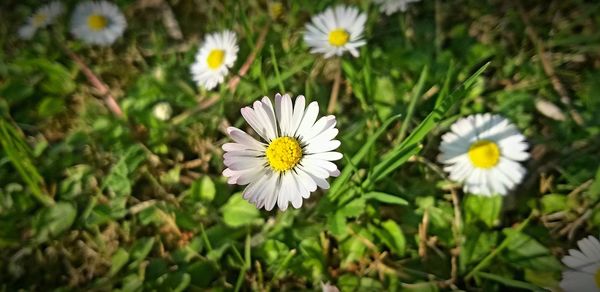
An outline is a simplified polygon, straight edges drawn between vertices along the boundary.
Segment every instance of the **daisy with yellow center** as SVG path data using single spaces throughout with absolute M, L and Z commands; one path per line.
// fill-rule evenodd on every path
M 569 254 L 562 258 L 562 262 L 569 268 L 563 272 L 563 278 L 560 283 L 560 287 L 567 292 L 594 291 L 600 291 L 600 242 L 595 236 L 589 236 L 580 240 L 577 243 L 579 250 L 575 249 L 570 249 Z
M 350 6 L 338 5 L 312 17 L 311 23 L 307 23 L 304 38 L 305 41 L 311 49 L 311 53 L 322 53 L 326 59 L 333 56 L 341 56 L 344 52 L 348 51 L 356 58 L 359 54 L 358 48 L 366 44 L 366 41 L 362 39 L 362 35 L 367 17 L 356 8 Z
M 225 31 L 207 35 L 204 40 L 196 55 L 194 63 L 191 68 L 192 78 L 198 85 L 210 90 L 214 88 L 224 81 L 225 76 L 229 73 L 229 69 L 233 66 L 237 58 L 238 48 L 236 35 L 231 31 Z
M 123 14 L 116 5 L 106 1 L 87 1 L 77 5 L 73 13 L 71 21 L 71 31 L 74 36 L 86 43 L 91 44 L 107 46 L 112 44 L 124 33 L 127 23 Z
M 32 38 L 38 29 L 45 27 L 53 23 L 56 18 L 61 15 L 64 11 L 64 7 L 62 3 L 58 1 L 55 1 L 50 3 L 43 6 L 36 10 L 34 14 L 28 18 L 25 24 L 19 28 L 18 34 L 20 38 L 28 40 Z
M 376 4 L 380 5 L 380 11 L 385 13 L 386 15 L 390 15 L 396 12 L 400 11 L 405 12 L 407 9 L 409 4 L 414 2 L 418 2 L 421 0 L 373 0 Z
M 338 176 L 340 172 L 332 161 L 340 160 L 343 155 L 335 151 L 341 143 L 334 138 L 338 133 L 335 116 L 324 116 L 317 120 L 319 109 L 317 102 L 312 102 L 305 108 L 305 98 L 300 94 L 293 104 L 291 96 L 276 94 L 274 107 L 268 97 L 254 102 L 253 107 L 241 108 L 241 114 L 256 133 L 262 138 L 260 142 L 238 128 L 230 127 L 226 130 L 235 143 L 227 143 L 223 145 L 224 155 L 224 163 L 227 167 L 223 172 L 230 184 L 247 185 L 243 193 L 244 198 L 258 207 L 271 210 L 276 206 L 285 211 L 290 203 L 295 208 L 301 208 L 304 199 L 308 198 L 317 188 L 328 189 L 329 185 L 326 179 L 330 176 Z
M 446 165 L 443 169 L 448 172 L 451 180 L 463 183 L 465 192 L 480 195 L 490 196 L 495 194 L 504 195 L 521 182 L 526 172 L 525 168 L 518 162 L 528 160 L 529 156 L 527 151 L 528 145 L 525 141 L 525 137 L 519 132 L 515 125 L 499 115 L 485 114 L 477 114 L 459 120 L 451 126 L 451 132 L 443 134 L 440 149 L 441 153 L 437 160 Z

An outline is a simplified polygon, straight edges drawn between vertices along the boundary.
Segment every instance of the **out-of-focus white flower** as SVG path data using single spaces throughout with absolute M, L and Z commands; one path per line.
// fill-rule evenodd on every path
M 446 165 L 443 169 L 449 173 L 450 179 L 464 184 L 464 191 L 472 194 L 488 196 L 496 194 L 505 195 L 525 177 L 526 169 L 517 162 L 527 160 L 530 156 L 526 150 L 528 146 L 523 135 L 519 131 L 513 123 L 501 116 L 487 113 L 469 116 L 459 120 L 451 126 L 451 131 L 443 135 L 440 147 L 441 153 L 437 160 Z
M 170 119 L 172 114 L 172 109 L 169 103 L 167 102 L 158 102 L 153 108 L 153 114 L 156 118 L 160 120 L 165 121 Z
M 24 25 L 19 28 L 18 33 L 19 37 L 26 40 L 30 39 L 34 36 L 36 31 L 40 28 L 46 27 L 54 22 L 54 20 L 64 12 L 64 8 L 63 4 L 59 1 L 54 1 L 43 6 L 36 10 L 34 14 L 29 17 Z
M 239 49 L 237 43 L 237 38 L 234 32 L 226 30 L 222 32 L 210 34 L 206 36 L 201 46 L 196 55 L 194 64 L 190 67 L 193 80 L 200 86 L 202 86 L 208 90 L 211 90 L 224 81 L 224 77 L 229 73 L 229 69 L 233 66 L 237 58 L 237 54 Z
M 577 292 L 600 291 L 600 242 L 595 236 L 589 236 L 580 240 L 577 243 L 579 250 L 573 249 L 569 249 L 569 255 L 563 257 L 562 261 L 569 269 L 563 272 L 563 278 L 559 285 L 565 292 Z
M 366 44 L 366 41 L 362 37 L 364 27 L 367 17 L 365 13 L 361 13 L 357 8 L 349 6 L 338 5 L 312 17 L 311 23 L 306 24 L 306 31 L 304 35 L 304 40 L 311 48 L 310 53 L 323 53 L 325 59 L 334 56 L 340 56 L 347 51 L 355 57 L 359 56 L 358 48 Z
M 380 11 L 385 13 L 386 15 L 390 15 L 398 11 L 406 12 L 404 11 L 406 11 L 409 4 L 414 2 L 418 2 L 421 0 L 373 0 L 376 4 L 380 5 Z
M 73 13 L 71 21 L 71 32 L 74 36 L 88 44 L 92 44 L 106 46 L 110 45 L 116 41 L 119 37 L 123 35 L 127 25 L 126 19 L 118 6 L 107 1 L 86 1 L 77 5 Z

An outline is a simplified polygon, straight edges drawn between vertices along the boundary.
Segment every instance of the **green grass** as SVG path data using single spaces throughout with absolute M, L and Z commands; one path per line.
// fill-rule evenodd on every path
M 275 20 L 268 14 L 268 1 L 167 1 L 183 34 L 183 39 L 172 38 L 163 22 L 163 8 L 141 6 L 144 1 L 116 1 L 127 17 L 128 27 L 124 36 L 109 48 L 90 47 L 73 39 L 68 30 L 68 13 L 52 28 L 40 30 L 32 41 L 19 40 L 15 32 L 40 1 L 7 1 L 0 6 L 0 290 L 244 291 L 319 290 L 326 281 L 345 291 L 428 291 L 449 290 L 492 291 L 557 289 L 563 268 L 560 260 L 579 238 L 600 233 L 600 103 L 599 4 L 592 1 L 535 1 L 518 10 L 511 2 L 423 0 L 410 6 L 407 12 L 384 16 L 371 1 L 285 1 L 282 15 Z M 319 102 L 321 114 L 326 115 L 338 73 L 341 77 L 332 112 L 336 116 L 344 159 L 336 162 L 342 175 L 329 179 L 331 189 L 313 193 L 300 210 L 261 211 L 241 198 L 242 187 L 228 185 L 223 175 L 222 144 L 230 141 L 224 130 L 228 125 L 249 129 L 238 110 L 260 98 L 286 92 Z M 529 174 L 509 196 L 488 198 L 465 194 L 459 185 L 449 180 L 436 161 L 441 136 L 458 118 L 483 111 L 501 114 L 516 124 L 531 145 L 532 158 L 524 164 Z M 336 3 L 353 4 L 369 15 L 364 34 L 368 44 L 360 49 L 360 56 L 326 59 L 311 54 L 302 40 L 303 26 L 313 15 Z M 232 73 L 220 87 L 210 92 L 196 87 L 188 71 L 204 34 L 229 28 L 237 33 L 240 51 Z M 124 115 L 116 116 L 66 49 L 74 52 L 107 84 Z M 155 104 L 165 101 L 173 107 L 173 118 L 162 122 L 151 114 Z M 555 104 L 565 119 L 555 120 L 536 104 L 540 100 Z M 253 53 L 257 54 L 233 91 L 228 83 Z M 77 1 L 64 1 L 70 13 Z

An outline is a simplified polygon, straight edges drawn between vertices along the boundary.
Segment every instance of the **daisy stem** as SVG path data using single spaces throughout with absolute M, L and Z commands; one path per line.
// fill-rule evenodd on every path
M 93 87 L 95 87 L 104 100 L 105 103 L 108 109 L 119 118 L 123 118 L 123 113 L 120 107 L 111 93 L 109 88 L 85 63 L 77 54 L 69 49 L 63 45 L 62 47 L 65 52 L 80 68 L 82 72 L 86 77 Z
M 257 41 L 251 53 L 246 60 L 239 70 L 237 76 L 234 77 L 229 81 L 228 86 L 231 92 L 234 92 L 238 85 L 242 77 L 246 75 L 257 56 L 264 46 L 266 37 L 270 27 L 270 25 L 266 24 L 261 31 Z
M 335 77 L 331 93 L 329 103 L 327 109 L 327 113 L 331 114 L 332 113 L 333 113 L 337 104 L 337 101 L 342 78 L 341 73 L 341 63 L 338 59 L 337 69 L 336 70 Z
M 494 257 L 498 255 L 502 251 L 511 243 L 513 236 L 508 235 L 496 249 L 494 250 L 479 263 L 474 269 L 469 272 L 465 278 L 467 280 L 471 279 L 478 271 L 488 266 Z M 536 210 L 532 210 L 532 211 L 526 220 L 521 223 L 515 230 L 517 232 L 521 232 L 529 223 L 534 216 Z

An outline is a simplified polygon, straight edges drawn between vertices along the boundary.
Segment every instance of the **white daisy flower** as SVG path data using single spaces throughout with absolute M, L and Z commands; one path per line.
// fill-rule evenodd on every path
M 333 162 L 342 158 L 342 154 L 334 151 L 340 146 L 340 141 L 334 139 L 338 133 L 335 117 L 331 115 L 322 117 L 317 120 L 319 109 L 317 102 L 312 102 L 305 108 L 305 99 L 303 95 L 298 96 L 293 104 L 290 96 L 277 94 L 275 98 L 275 108 L 267 96 L 260 101 L 255 101 L 252 107 L 241 108 L 241 115 L 261 138 L 263 142 L 259 142 L 243 131 L 231 126 L 226 130 L 235 143 L 227 143 L 223 145 L 224 155 L 224 163 L 228 168 L 223 171 L 223 175 L 228 177 L 228 184 L 248 185 L 243 192 L 243 197 L 258 207 L 271 211 L 276 203 L 280 210 L 286 210 L 290 202 L 294 208 L 301 208 L 303 201 L 318 187 L 328 190 L 329 184 L 326 179 L 330 176 L 337 176 L 341 173 Z
M 205 38 L 195 57 L 195 62 L 191 67 L 191 72 L 193 80 L 200 86 L 202 86 L 208 90 L 211 90 L 224 81 L 224 77 L 229 73 L 229 69 L 233 66 L 236 60 L 239 48 L 237 44 L 237 38 L 234 32 L 227 30 L 222 32 L 209 34 Z
M 421 0 L 373 0 L 376 4 L 380 5 L 380 10 L 381 12 L 385 12 L 386 15 L 390 15 L 398 11 L 406 12 L 404 11 L 406 11 L 409 4 L 414 2 L 418 2 Z
M 517 162 L 527 160 L 530 155 L 526 150 L 528 146 L 523 135 L 519 131 L 510 121 L 501 116 L 487 113 L 472 115 L 459 120 L 451 126 L 451 131 L 443 135 L 440 147 L 441 153 L 437 160 L 446 165 L 443 169 L 449 173 L 450 179 L 464 184 L 464 191 L 474 194 L 489 196 L 496 194 L 504 195 L 515 186 L 521 182 L 527 170 Z
M 54 20 L 64 12 L 64 7 L 62 3 L 58 1 L 54 1 L 43 6 L 36 10 L 34 14 L 29 17 L 24 25 L 19 28 L 18 33 L 19 37 L 27 40 L 32 38 L 37 30 L 52 24 Z
M 71 21 L 71 33 L 76 37 L 89 44 L 108 46 L 115 42 L 124 32 L 127 25 L 126 19 L 118 6 L 106 1 L 86 1 L 77 5 L 73 13 Z
M 311 23 L 306 24 L 306 31 L 304 35 L 304 40 L 311 48 L 310 53 L 323 53 L 326 59 L 334 55 L 341 56 L 344 52 L 348 51 L 355 57 L 359 56 L 358 48 L 366 44 L 366 41 L 362 39 L 362 35 L 367 17 L 365 13 L 361 13 L 357 8 L 349 6 L 338 5 L 312 17 Z
M 565 292 L 577 292 L 600 291 L 600 241 L 593 236 L 589 236 L 586 238 L 582 239 L 577 242 L 579 250 L 573 249 L 569 249 L 569 255 L 563 257 L 562 261 L 569 269 L 563 272 L 563 278 L 559 285 Z

